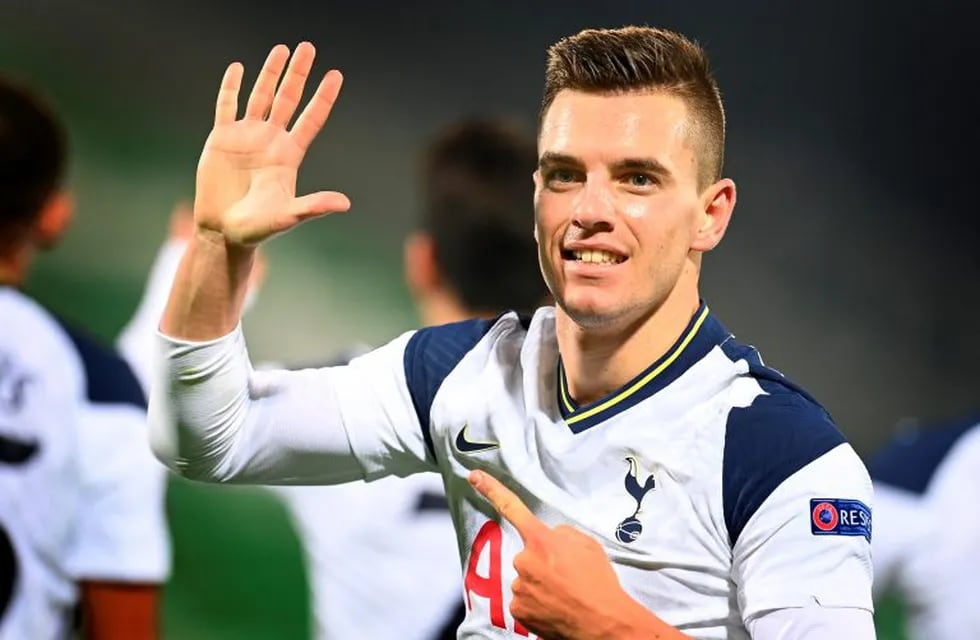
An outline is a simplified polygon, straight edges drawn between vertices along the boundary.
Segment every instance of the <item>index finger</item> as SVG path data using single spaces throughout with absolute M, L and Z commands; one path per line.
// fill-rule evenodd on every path
M 491 503 L 500 516 L 513 525 L 526 545 L 541 538 L 549 529 L 544 523 L 535 516 L 519 497 L 495 478 L 480 470 L 474 470 L 469 477 L 470 484 Z

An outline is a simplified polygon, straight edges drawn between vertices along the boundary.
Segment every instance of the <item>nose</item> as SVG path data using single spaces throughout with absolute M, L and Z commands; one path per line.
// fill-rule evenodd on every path
M 583 187 L 576 196 L 572 209 L 573 219 L 573 225 L 592 233 L 606 231 L 611 231 L 614 226 L 615 210 L 611 190 L 597 181 L 588 179 Z

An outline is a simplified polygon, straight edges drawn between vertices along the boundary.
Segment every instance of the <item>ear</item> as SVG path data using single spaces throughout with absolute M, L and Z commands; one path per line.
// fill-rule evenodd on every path
M 698 214 L 699 223 L 692 241 L 691 250 L 705 252 L 714 249 L 721 241 L 726 231 L 732 215 L 736 200 L 736 189 L 735 184 L 731 179 L 725 178 L 713 184 L 702 193 L 701 200 L 701 209 Z
M 39 248 L 45 249 L 55 245 L 67 229 L 73 217 L 74 211 L 74 199 L 69 191 L 59 191 L 52 195 L 44 205 L 36 219 L 33 235 L 34 243 Z
M 431 292 L 440 285 L 442 279 L 439 273 L 434 241 L 428 233 L 422 232 L 414 232 L 407 237 L 404 243 L 403 257 L 404 261 L 404 275 L 407 286 L 414 297 L 419 298 Z

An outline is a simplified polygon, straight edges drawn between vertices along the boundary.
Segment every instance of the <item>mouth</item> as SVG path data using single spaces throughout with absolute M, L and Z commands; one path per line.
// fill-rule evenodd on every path
M 624 262 L 627 258 L 624 256 L 610 251 L 598 249 L 562 249 L 561 254 L 563 260 L 577 263 L 603 265 L 615 265 Z

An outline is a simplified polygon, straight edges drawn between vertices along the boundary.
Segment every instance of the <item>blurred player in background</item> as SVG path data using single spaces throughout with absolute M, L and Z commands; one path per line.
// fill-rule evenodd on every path
M 370 483 L 358 482 L 336 487 L 278 487 L 294 515 L 308 560 L 317 638 L 336 640 L 359 637 L 383 640 L 454 638 L 463 614 L 460 560 L 441 478 L 430 472 L 403 479 L 389 478 Z M 548 292 L 538 270 L 535 244 L 528 223 L 533 215 L 530 196 L 537 156 L 534 138 L 506 122 L 472 118 L 444 128 L 427 146 L 422 169 L 420 227 L 404 244 L 404 276 L 424 326 L 435 326 L 473 318 L 491 318 L 510 308 L 530 313 L 547 302 Z M 148 370 L 157 325 L 185 245 L 194 229 L 191 211 L 179 208 L 172 217 L 170 240 L 157 256 L 141 305 L 118 342 L 138 372 Z M 367 349 L 357 347 L 319 366 L 339 365 Z
M 443 477 L 463 562 L 467 612 L 459 637 L 635 638 L 873 639 L 870 568 L 871 486 L 866 470 L 824 409 L 783 375 L 763 365 L 755 349 L 738 344 L 699 297 L 702 256 L 721 242 L 735 205 L 735 185 L 721 175 L 725 132 L 721 98 L 702 49 L 679 34 L 658 28 L 584 30 L 549 49 L 535 173 L 535 232 L 541 269 L 557 303 L 527 318 L 515 313 L 412 331 L 344 366 L 302 371 L 253 371 L 239 325 L 255 245 L 312 217 L 350 208 L 344 193 L 325 191 L 295 197 L 296 176 L 304 154 L 326 121 L 340 89 L 341 74 L 329 72 L 290 128 L 315 53 L 311 44 L 300 44 L 292 58 L 284 45 L 272 49 L 239 119 L 238 98 L 244 68 L 230 64 L 221 85 L 211 132 L 198 165 L 194 236 L 181 262 L 161 325 L 162 359 L 151 399 L 151 438 L 156 455 L 186 477 L 217 482 L 332 484 L 438 470 Z
M 900 434 L 878 451 L 868 464 L 875 487 L 875 530 L 873 542 L 876 599 L 894 590 L 902 597 L 908 614 L 907 629 L 913 640 L 972 640 L 980 637 L 980 508 L 980 413 L 944 425 L 918 428 Z
M 64 638 L 71 630 L 80 604 L 83 637 L 94 640 L 114 638 L 136 640 L 158 637 L 158 592 L 169 571 L 169 548 L 164 511 L 165 469 L 154 460 L 146 443 L 145 395 L 126 362 L 82 332 L 63 323 L 21 291 L 36 252 L 55 245 L 72 218 L 73 201 L 63 184 L 67 165 L 66 134 L 59 119 L 28 89 L 0 79 L 0 640 Z

